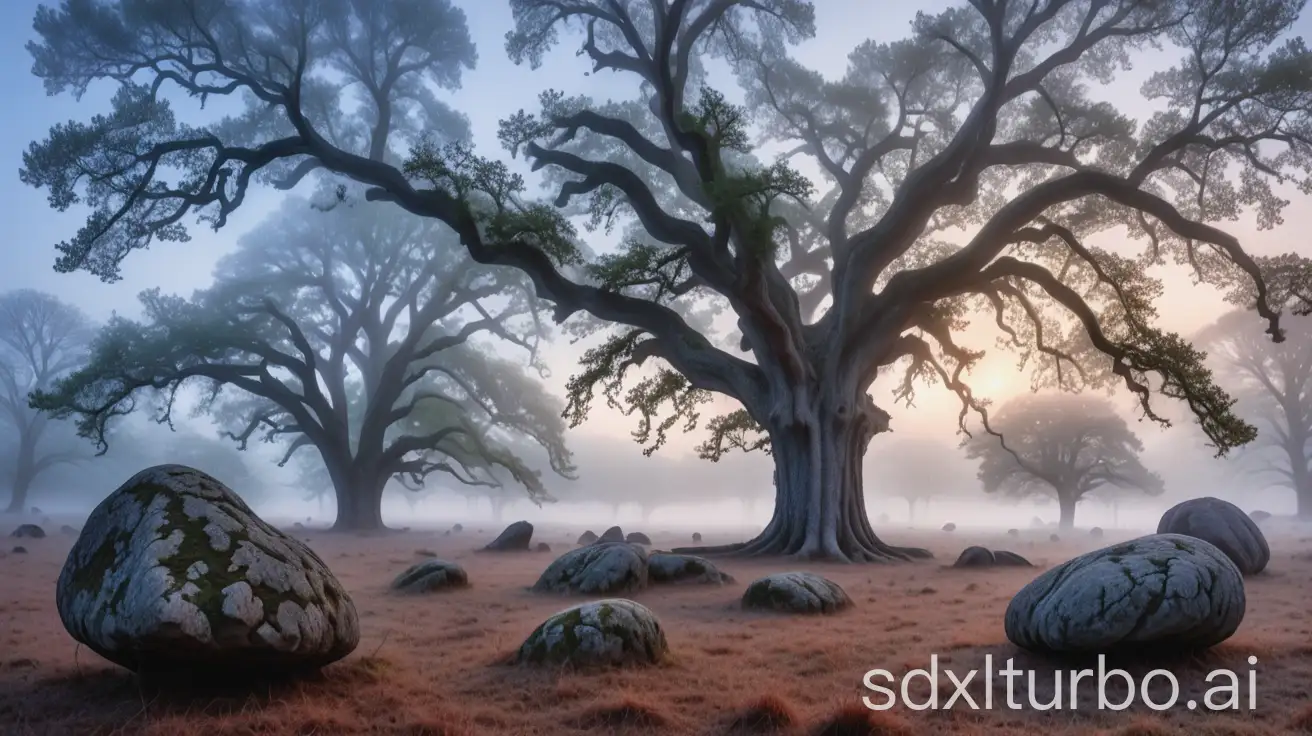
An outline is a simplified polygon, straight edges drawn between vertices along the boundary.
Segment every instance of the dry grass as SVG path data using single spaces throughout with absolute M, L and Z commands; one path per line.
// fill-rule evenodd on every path
M 1248 582 L 1248 618 L 1235 638 L 1205 655 L 1166 663 L 1181 679 L 1180 700 L 1202 699 L 1207 672 L 1224 666 L 1246 674 L 1248 655 L 1258 656 L 1258 710 L 1216 713 L 1182 708 L 1158 714 L 1138 704 L 1123 712 L 1099 711 L 1091 693 L 1080 693 L 1078 710 L 1045 711 L 1007 709 L 1003 692 L 995 686 L 993 710 L 909 711 L 871 712 L 861 704 L 864 672 L 879 667 L 897 674 L 928 666 L 931 654 L 960 675 L 991 657 L 997 670 L 1010 658 L 1037 671 L 1034 699 L 1050 700 L 1055 664 L 1014 650 L 1002 634 L 1002 614 L 1010 597 L 1037 573 L 1033 570 L 957 571 L 942 566 L 970 543 L 1014 549 L 1042 566 L 1117 538 L 1050 543 L 1037 531 L 1015 537 L 885 530 L 891 541 L 931 547 L 940 562 L 883 566 L 805 565 L 782 560 L 723 562 L 739 583 L 725 587 L 681 586 L 655 588 L 632 595 L 661 617 L 674 657 L 659 668 L 580 671 L 505 666 L 505 658 L 544 617 L 579 600 L 535 595 L 524 590 L 553 557 L 547 554 L 489 555 L 471 553 L 497 532 L 488 525 L 483 534 L 419 531 L 385 536 L 338 535 L 298 529 L 352 592 L 365 632 L 356 653 L 314 677 L 283 685 L 243 683 L 225 692 L 151 688 L 71 641 L 54 610 L 54 585 L 71 540 L 58 536 L 24 542 L 31 554 L 0 556 L 0 731 L 6 735 L 281 736 L 419 735 L 440 736 L 562 736 L 609 733 L 660 736 L 866 734 L 1045 734 L 1116 736 L 1312 734 L 1312 709 L 1305 704 L 1312 673 L 1312 616 L 1306 612 L 1312 571 L 1291 557 L 1312 550 L 1312 540 L 1275 539 L 1271 573 Z M 744 613 L 736 604 L 746 584 L 760 575 L 788 569 L 812 569 L 839 582 L 857 603 L 852 611 L 825 617 L 784 617 Z M 462 563 L 470 573 L 471 587 L 441 595 L 397 596 L 386 587 L 421 547 Z M 536 537 L 567 550 L 581 529 L 545 528 Z M 1162 662 L 1115 662 L 1139 676 Z M 659 548 L 683 544 L 685 538 L 651 535 Z M 927 698 L 930 684 L 922 679 L 911 692 L 918 699 Z M 982 675 L 968 690 L 983 707 Z M 940 703 L 954 690 L 940 673 Z M 1024 705 L 1031 694 L 1022 685 L 1015 696 Z

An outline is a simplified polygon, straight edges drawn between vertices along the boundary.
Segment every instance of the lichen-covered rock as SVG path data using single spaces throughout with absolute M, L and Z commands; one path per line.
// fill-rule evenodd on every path
M 591 530 L 587 530 L 577 539 L 577 544 L 580 545 L 590 544 L 598 541 L 599 537 Z
M 721 571 L 710 561 L 704 558 L 692 555 L 667 553 L 654 553 L 648 557 L 648 573 L 651 583 L 683 583 L 724 585 L 735 582 L 733 577 Z
M 1143 537 L 1082 555 L 1043 573 L 1014 596 L 1004 616 L 1007 639 L 1025 649 L 1058 653 L 1098 653 L 1124 648 L 1160 648 L 1179 651 L 1203 649 L 1225 640 L 1236 631 L 1244 616 L 1246 601 L 1242 576 L 1233 562 L 1220 550 L 1204 540 L 1182 535 L 1162 534 Z
M 18 538 L 32 538 L 37 539 L 47 537 L 46 533 L 42 527 L 35 524 L 25 523 L 20 525 L 11 533 L 11 537 Z
M 1257 523 L 1234 504 L 1219 498 L 1204 497 L 1187 500 L 1167 510 L 1159 522 L 1157 532 L 1188 535 L 1207 541 L 1225 553 L 1245 575 L 1257 574 L 1265 568 L 1270 558 L 1269 546 Z
M 596 541 L 602 543 L 615 542 L 624 542 L 626 537 L 620 526 L 613 526 L 604 532 Z
M 995 566 L 1033 567 L 1032 563 L 1022 556 L 1014 552 L 1003 550 L 992 550 L 993 557 Z
M 650 546 L 652 542 L 648 535 L 640 532 L 632 532 L 626 535 L 625 540 L 626 541 L 632 544 L 638 544 Z
M 768 610 L 795 613 L 834 613 L 851 605 L 852 601 L 838 584 L 813 573 L 800 571 L 773 574 L 756 580 L 749 584 L 742 598 L 742 606 L 747 609 Z
M 392 589 L 408 593 L 424 593 L 468 586 L 468 577 L 466 572 L 459 564 L 439 559 L 429 559 L 411 566 L 397 577 L 391 585 Z
M 494 540 L 483 549 L 489 551 L 526 551 L 530 549 L 531 540 L 534 529 L 531 523 L 521 520 L 511 524 Z
M 103 500 L 90 515 L 59 576 L 55 598 L 61 621 L 71 635 L 107 659 L 135 671 L 180 670 L 199 674 L 240 673 L 271 674 L 314 669 L 347 656 L 359 642 L 359 622 L 353 602 L 322 560 L 306 546 L 258 518 L 239 496 L 203 472 L 181 465 L 159 465 L 139 472 Z
M 649 609 L 633 601 L 625 599 L 605 599 L 582 604 L 552 615 L 528 637 L 518 650 L 516 660 L 522 664 L 567 664 L 575 666 L 620 665 L 642 665 L 659 663 L 668 654 L 668 643 L 658 620 Z
M 994 566 L 995 560 L 993 552 L 981 546 L 971 546 L 963 550 L 952 566 L 956 568 L 984 568 Z
M 648 583 L 647 555 L 641 547 L 623 542 L 600 542 L 568 551 L 549 565 L 532 588 L 536 592 L 591 594 L 602 594 L 637 591 L 646 588 Z

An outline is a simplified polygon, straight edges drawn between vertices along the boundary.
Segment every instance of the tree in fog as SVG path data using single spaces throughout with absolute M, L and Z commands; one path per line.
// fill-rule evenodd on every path
M 714 460 L 730 449 L 770 450 L 777 468 L 775 516 L 757 539 L 714 551 L 859 561 L 927 555 L 887 545 L 873 533 L 864 507 L 861 462 L 872 437 L 888 429 L 889 416 L 868 392 L 880 372 L 901 371 L 889 401 L 909 400 L 915 384 L 940 381 L 983 420 L 986 403 L 971 390 L 968 371 L 985 352 L 965 342 L 966 328 L 981 312 L 1005 334 L 1042 384 L 1076 390 L 1124 383 L 1148 418 L 1166 424 L 1151 402 L 1154 392 L 1186 402 L 1218 453 L 1247 443 L 1256 431 L 1237 417 L 1192 344 L 1155 324 L 1161 282 L 1151 268 L 1172 261 L 1189 264 L 1203 283 L 1252 282 L 1251 304 L 1279 340 L 1278 320 L 1255 262 L 1219 224 L 1251 214 L 1268 227 L 1285 205 L 1272 184 L 1306 185 L 1311 164 L 1312 54 L 1290 32 L 1302 0 L 1062 0 L 969 3 L 918 16 L 907 39 L 855 47 L 843 76 L 827 79 L 790 56 L 790 47 L 814 35 L 814 4 L 798 0 L 510 0 L 514 24 L 505 44 L 512 61 L 533 67 L 568 37 L 601 70 L 630 79 L 631 96 L 611 102 L 547 92 L 539 110 L 519 112 L 502 124 L 501 141 L 547 174 L 556 195 L 551 203 L 529 200 L 523 179 L 465 146 L 420 139 L 400 167 L 335 142 L 331 134 L 339 74 L 366 67 L 384 81 L 415 71 L 426 57 L 402 39 L 419 24 L 374 22 L 404 6 L 426 20 L 447 3 L 260 0 L 185 0 L 151 4 L 65 0 L 36 18 L 35 71 L 51 93 L 80 93 L 98 79 L 119 85 L 111 111 L 90 121 L 60 125 L 27 152 L 21 176 L 62 210 L 79 201 L 92 209 L 84 230 L 60 247 L 59 268 L 115 277 L 125 256 L 158 240 L 181 240 L 191 215 L 221 226 L 260 179 L 285 187 L 317 168 L 367 185 L 370 197 L 449 224 L 476 261 L 520 268 L 574 329 L 600 339 L 570 383 L 569 418 L 581 422 L 598 391 L 640 416 L 639 439 L 658 447 L 672 426 L 693 427 L 713 394 L 730 396 L 742 407 L 709 419 L 704 455 Z M 200 129 L 176 120 L 166 94 L 175 90 L 195 95 L 244 94 L 248 112 Z M 1147 116 L 1137 121 L 1094 93 L 1148 51 L 1166 64 L 1139 89 Z M 588 259 L 567 217 L 578 212 L 626 234 L 619 251 Z M 745 104 L 709 85 L 705 62 L 720 59 L 734 72 Z M 363 87 L 378 110 L 400 91 L 377 84 Z M 1115 233 L 1117 252 L 1093 244 L 1099 233 Z M 728 333 L 705 321 L 717 313 L 732 317 Z M 793 158 L 815 165 L 817 181 L 798 173 Z M 753 155 L 756 140 L 785 156 Z
M 932 499 L 960 495 L 975 484 L 959 448 L 950 443 L 917 436 L 896 435 L 878 445 L 866 464 L 875 470 L 874 494 L 878 497 L 903 499 L 907 503 L 909 523 L 914 524 L 917 506 L 928 507 Z
M 992 417 L 992 425 L 998 434 L 979 433 L 963 442 L 968 457 L 979 462 L 978 478 L 986 493 L 1056 498 L 1060 511 L 1060 529 L 1072 529 L 1077 505 L 1091 493 L 1107 486 L 1138 490 L 1150 496 L 1165 492 L 1162 478 L 1145 467 L 1139 458 L 1144 446 L 1107 399 L 1065 393 L 1024 395 L 1008 402 Z
M 338 528 L 378 529 L 383 489 L 393 477 L 415 486 L 437 471 L 466 483 L 498 484 L 487 470 L 502 468 L 535 499 L 548 497 L 540 476 L 504 447 L 507 434 L 528 437 L 546 447 L 554 470 L 571 471 L 559 406 L 525 367 L 536 355 L 540 331 L 536 302 L 521 271 L 483 267 L 453 246 L 444 226 L 381 203 L 344 204 L 322 213 L 300 198 L 290 198 L 276 214 L 241 240 L 238 250 L 218 263 L 213 286 L 186 299 L 151 290 L 142 293 L 143 322 L 115 316 L 95 340 L 88 363 L 36 399 L 57 416 L 77 414 L 81 433 L 106 448 L 109 422 L 134 410 L 141 394 L 159 395 L 159 421 L 170 421 L 179 389 L 193 382 L 204 391 L 197 411 L 214 415 L 243 450 L 251 439 L 284 443 L 283 463 L 302 448 L 317 450 L 336 495 Z M 518 362 L 495 356 L 483 337 L 523 353 Z
M 60 464 L 75 462 L 90 455 L 64 443 L 44 442 L 51 417 L 29 405 L 29 393 L 48 387 L 57 379 L 77 366 L 83 360 L 91 326 L 81 311 L 51 295 L 30 289 L 20 289 L 0 295 L 0 412 L 13 433 L 14 444 L 8 513 L 22 512 L 26 508 L 29 493 L 39 476 Z
M 1288 338 L 1283 343 L 1274 344 L 1250 333 L 1254 319 L 1250 313 L 1235 311 L 1225 315 L 1201 333 L 1199 339 L 1217 362 L 1228 387 L 1238 392 L 1240 410 L 1254 418 L 1259 429 L 1257 441 L 1244 449 L 1237 461 L 1245 478 L 1261 477 L 1271 485 L 1285 487 L 1295 493 L 1299 518 L 1312 518 L 1312 316 L 1289 316 L 1282 322 Z

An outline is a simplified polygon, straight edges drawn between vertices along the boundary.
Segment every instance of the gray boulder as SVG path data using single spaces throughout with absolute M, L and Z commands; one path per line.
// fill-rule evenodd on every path
M 1219 498 L 1205 497 L 1185 501 L 1167 510 L 1163 515 L 1157 528 L 1158 533 L 1182 534 L 1202 539 L 1221 549 L 1245 575 L 1257 574 L 1265 568 L 1271 558 L 1268 543 L 1256 522 L 1235 505 Z
M 668 643 L 658 620 L 650 610 L 634 601 L 623 599 L 604 599 L 582 604 L 552 615 L 527 638 L 517 652 L 516 661 L 521 664 L 543 664 L 583 666 L 610 665 L 646 665 L 660 663 L 668 653 Z
M 531 589 L 535 592 L 587 594 L 604 594 L 637 591 L 647 587 L 648 579 L 647 554 L 641 547 L 623 542 L 600 542 L 571 550 L 552 562 Z
M 993 550 L 992 552 L 995 566 L 1001 566 L 1024 567 L 1033 567 L 1032 563 L 1022 556 L 1014 552 L 1003 550 Z
M 390 586 L 394 590 L 407 593 L 424 593 L 469 586 L 467 572 L 459 564 L 439 559 L 428 559 L 411 566 L 397 577 Z
M 632 532 L 626 535 L 625 540 L 626 541 L 632 544 L 638 544 L 650 546 L 652 542 L 648 535 L 640 532 Z
M 955 523 L 949 522 L 942 525 L 942 531 L 951 532 L 955 531 L 956 527 Z
M 952 566 L 956 568 L 981 568 L 994 566 L 995 562 L 994 553 L 986 548 L 978 546 L 972 546 L 964 549 Z
M 35 524 L 25 523 L 20 525 L 12 532 L 10 536 L 16 538 L 30 538 L 37 539 L 47 537 L 46 533 L 42 527 Z
M 626 537 L 620 526 L 613 526 L 604 532 L 597 540 L 599 542 L 624 542 Z
M 598 536 L 590 530 L 586 530 L 577 540 L 577 544 L 580 545 L 590 544 L 599 540 Z
M 69 536 L 75 536 L 80 533 L 79 529 L 70 525 L 65 524 L 60 526 L 60 533 Z
M 57 583 L 56 602 L 61 621 L 72 637 L 110 661 L 135 671 L 246 675 L 278 674 L 314 669 L 345 657 L 357 646 L 360 634 L 357 613 L 351 598 L 313 550 L 258 518 L 238 495 L 204 472 L 180 465 L 160 465 L 140 471 L 102 501 L 89 516 L 64 565 Z
M 710 561 L 704 558 L 692 555 L 667 553 L 652 553 L 648 559 L 648 575 L 651 583 L 684 583 L 725 585 L 734 582 L 733 577 L 721 571 Z
M 756 610 L 767 610 L 794 613 L 834 613 L 851 605 L 852 601 L 838 584 L 813 573 L 797 571 L 773 574 L 756 580 L 749 584 L 742 597 L 742 608 Z
M 484 547 L 484 551 L 526 551 L 530 549 L 531 540 L 534 529 L 531 523 L 521 520 L 513 523 L 506 527 L 498 537 Z
M 1014 596 L 1004 616 L 1007 639 L 1023 648 L 1042 652 L 1091 654 L 1123 649 L 1158 648 L 1182 652 L 1203 649 L 1224 641 L 1236 631 L 1244 617 L 1246 601 L 1242 576 L 1233 562 L 1220 550 L 1204 540 L 1177 534 L 1162 534 L 1143 537 L 1082 555 L 1043 573 Z
M 1263 510 L 1255 510 L 1249 514 L 1250 518 L 1254 521 L 1258 523 L 1269 520 L 1272 516 L 1270 513 Z

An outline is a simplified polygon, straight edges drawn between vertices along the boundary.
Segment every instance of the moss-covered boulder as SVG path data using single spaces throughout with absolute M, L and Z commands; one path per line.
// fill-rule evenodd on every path
M 258 518 L 239 496 L 203 472 L 182 465 L 160 465 L 139 472 L 103 500 L 89 516 L 64 565 L 57 584 L 56 601 L 61 621 L 71 635 L 105 658 L 134 671 L 178 671 L 200 675 L 278 674 L 317 668 L 347 656 L 359 643 L 359 622 L 353 602 L 325 564 L 311 549 Z
M 719 570 L 711 561 L 694 555 L 667 553 L 652 553 L 648 559 L 648 575 L 651 583 L 681 583 L 722 585 L 735 582 L 733 577 Z
M 1270 552 L 1267 540 L 1255 521 L 1234 504 L 1216 497 L 1203 497 L 1187 500 L 1168 509 L 1159 521 L 1157 532 L 1188 535 L 1207 541 L 1225 553 L 1246 576 L 1262 572 L 1269 562 Z
M 647 554 L 641 547 L 623 542 L 600 542 L 568 551 L 549 565 L 532 588 L 534 592 L 589 594 L 606 594 L 637 591 L 646 588 L 648 583 Z
M 1005 614 L 1005 634 L 1014 644 L 1030 650 L 1057 653 L 1096 653 L 1124 649 L 1158 648 L 1169 651 L 1190 651 L 1207 648 L 1227 639 L 1238 629 L 1245 612 L 1246 600 L 1242 575 L 1233 562 L 1215 546 L 1197 538 L 1173 534 L 1159 534 L 1139 538 L 1084 554 L 1043 573 L 1014 596 Z
M 411 566 L 393 580 L 391 588 L 399 592 L 410 593 L 426 593 L 468 586 L 469 580 L 466 572 L 459 564 L 439 559 L 428 559 Z
M 785 572 L 770 575 L 756 580 L 749 584 L 742 597 L 742 605 L 744 609 L 774 611 L 791 613 L 822 614 L 834 613 L 852 605 L 852 601 L 838 584 L 823 577 L 809 572 Z
M 649 609 L 633 601 L 624 599 L 605 599 L 587 603 L 567 609 L 551 616 L 528 637 L 518 650 L 516 660 L 522 664 L 567 664 L 577 666 L 618 665 L 645 665 L 659 663 L 668 653 L 668 645 L 659 621 Z

